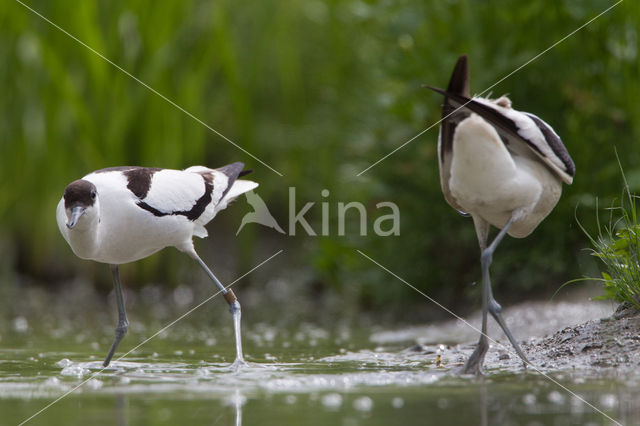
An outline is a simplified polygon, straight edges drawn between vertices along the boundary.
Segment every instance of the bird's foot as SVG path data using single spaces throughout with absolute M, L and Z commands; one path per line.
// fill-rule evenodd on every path
M 234 372 L 238 372 L 249 367 L 249 364 L 242 358 L 236 358 L 234 362 L 230 365 L 230 369 Z
M 482 374 L 482 367 L 484 360 L 486 354 L 489 346 L 485 339 L 481 339 L 478 344 L 476 348 L 467 361 L 462 369 L 461 374 L 471 374 L 479 376 L 483 375 Z

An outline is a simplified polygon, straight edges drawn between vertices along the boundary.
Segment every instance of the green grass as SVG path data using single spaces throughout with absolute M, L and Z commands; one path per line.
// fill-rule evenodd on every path
M 615 206 L 608 209 L 608 222 L 602 226 L 598 219 L 598 235 L 592 236 L 585 231 L 593 246 L 592 254 L 600 260 L 604 267 L 602 278 L 604 294 L 598 298 L 614 300 L 618 302 L 627 302 L 633 305 L 636 309 L 640 310 L 640 225 L 637 206 L 638 196 L 630 192 L 627 180 L 623 172 L 624 188 L 622 195 Z

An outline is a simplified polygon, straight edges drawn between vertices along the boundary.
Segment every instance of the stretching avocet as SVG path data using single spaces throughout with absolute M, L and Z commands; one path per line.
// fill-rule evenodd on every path
M 233 317 L 236 345 L 236 366 L 244 363 L 241 343 L 240 328 L 241 307 L 232 290 L 226 289 L 196 253 L 192 242 L 193 235 L 204 239 L 208 234 L 204 226 L 234 198 L 257 187 L 257 183 L 237 178 L 245 174 L 242 163 L 237 162 L 217 169 L 196 166 L 183 170 L 140 167 L 114 167 L 95 171 L 68 185 L 57 207 L 57 222 L 61 233 L 76 255 L 81 258 L 109 264 L 111 268 L 115 289 L 118 312 L 118 322 L 113 343 L 102 365 L 108 366 L 117 347 L 127 331 L 128 325 L 119 273 L 118 265 L 147 257 L 166 247 L 173 246 L 195 259 L 222 292 Z
M 503 320 L 500 306 L 493 297 L 489 271 L 495 249 L 506 234 L 519 238 L 527 237 L 551 211 L 558 201 L 562 190 L 562 183 L 571 184 L 575 173 L 575 165 L 559 137 L 550 126 L 535 115 L 512 109 L 510 100 L 504 96 L 494 100 L 476 97 L 470 99 L 467 57 L 463 55 L 458 59 L 446 91 L 429 87 L 433 90 L 445 96 L 438 142 L 438 153 L 441 187 L 446 200 L 454 209 L 472 216 L 481 251 L 482 287 L 482 332 L 478 345 L 464 367 L 463 372 L 480 374 L 485 355 L 488 349 L 487 332 L 487 311 L 491 313 L 503 330 L 525 365 L 529 362 Z M 500 229 L 494 240 L 487 246 L 490 224 Z

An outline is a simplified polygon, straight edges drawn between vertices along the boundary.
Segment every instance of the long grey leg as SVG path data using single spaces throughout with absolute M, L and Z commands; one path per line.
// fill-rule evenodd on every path
M 115 330 L 115 337 L 111 347 L 103 364 L 104 368 L 108 366 L 115 351 L 121 341 L 127 332 L 129 323 L 126 314 L 124 299 L 122 288 L 120 281 L 119 270 L 118 265 L 110 265 L 111 270 L 114 283 L 115 292 L 118 311 L 118 323 Z
M 480 374 L 482 365 L 489 346 L 487 338 L 487 326 L 488 296 L 485 276 L 484 274 L 485 268 L 484 264 L 485 260 L 484 252 L 486 251 L 486 243 L 489 231 L 489 224 L 479 217 L 473 216 L 476 231 L 481 251 L 481 262 L 483 274 L 482 277 L 482 323 L 481 334 L 476 348 L 465 364 L 462 371 L 465 374 Z
M 482 331 L 480 339 L 476 348 L 465 365 L 463 372 L 467 374 L 475 373 L 480 374 L 485 355 L 489 347 L 487 337 L 487 312 L 490 312 L 501 327 L 518 354 L 526 365 L 528 361 L 508 328 L 501 315 L 501 307 L 494 298 L 492 293 L 489 269 L 492 262 L 493 253 L 508 231 L 517 217 L 517 213 L 514 212 L 508 221 L 495 238 L 489 247 L 484 248 L 483 238 L 480 237 L 484 234 L 484 241 L 486 241 L 486 234 L 488 230 L 488 225 L 484 222 L 484 228 L 480 230 L 478 225 L 478 221 L 474 219 L 482 252 L 481 257 L 482 279 L 483 283 L 482 294 L 482 310 L 483 316 Z
M 234 326 L 236 349 L 236 359 L 233 364 L 234 368 L 238 368 L 245 364 L 246 364 L 243 357 L 241 338 L 241 307 L 233 291 L 224 287 L 213 273 L 208 267 L 200 258 L 194 250 L 187 252 L 191 257 L 195 259 L 215 284 L 221 291 L 225 299 L 229 305 L 233 320 Z
M 489 296 L 488 307 L 489 311 L 493 317 L 500 326 L 516 351 L 516 352 L 522 360 L 524 364 L 525 368 L 529 362 L 510 331 L 507 326 L 503 318 L 501 313 L 502 309 L 501 305 L 497 302 L 493 296 L 491 288 L 489 286 Z

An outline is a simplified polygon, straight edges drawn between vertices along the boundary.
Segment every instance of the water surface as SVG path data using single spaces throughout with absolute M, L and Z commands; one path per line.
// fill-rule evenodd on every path
M 575 425 L 615 424 L 584 401 L 625 425 L 640 424 L 640 376 L 623 370 L 565 370 L 544 372 L 572 392 L 565 390 L 536 371 L 522 369 L 515 359 L 511 368 L 491 369 L 491 356 L 500 357 L 500 348 L 491 349 L 485 378 L 462 377 L 454 373 L 469 352 L 474 335 L 460 336 L 455 333 L 462 325 L 455 321 L 434 326 L 379 329 L 321 328 L 308 323 L 282 329 L 268 324 L 247 325 L 244 332 L 247 367 L 237 371 L 230 368 L 234 352 L 231 326 L 204 332 L 197 324 L 183 325 L 154 339 L 122 360 L 113 361 L 109 368 L 103 370 L 101 363 L 110 343 L 110 334 L 100 333 L 97 339 L 91 331 L 70 327 L 38 333 L 22 333 L 19 319 L 14 324 L 14 331 L 3 336 L 0 354 L 0 424 L 19 424 L 60 397 L 65 396 L 26 424 L 37 425 L 75 424 L 108 425 L 163 424 L 264 425 L 301 424 L 316 425 L 465 424 L 538 425 L 542 424 Z M 150 334 L 148 327 L 132 327 L 115 359 Z M 514 321 L 514 334 L 536 333 L 524 330 Z M 557 313 L 566 316 L 568 306 Z M 552 319 L 553 327 L 558 326 L 556 317 Z M 526 318 L 524 310 L 516 317 Z M 535 312 L 535 305 L 526 308 Z

